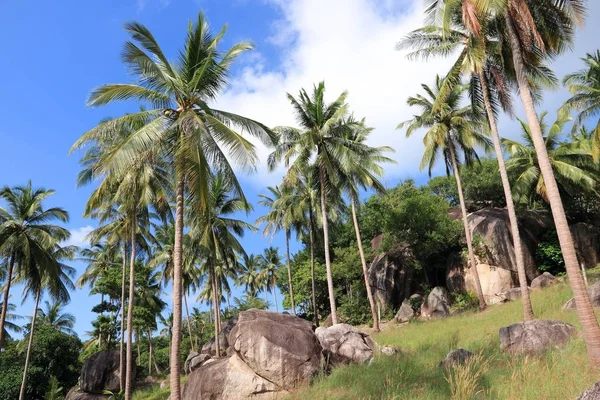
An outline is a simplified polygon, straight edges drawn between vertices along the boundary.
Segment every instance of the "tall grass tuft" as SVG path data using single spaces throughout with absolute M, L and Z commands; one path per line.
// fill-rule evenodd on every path
M 489 369 L 489 364 L 487 358 L 486 359 L 481 351 L 479 353 L 469 358 L 465 364 L 455 364 L 447 368 L 445 378 L 449 385 L 452 400 L 469 400 L 477 398 L 477 396 L 484 394 L 485 389 L 482 383 L 482 379 L 487 373 Z

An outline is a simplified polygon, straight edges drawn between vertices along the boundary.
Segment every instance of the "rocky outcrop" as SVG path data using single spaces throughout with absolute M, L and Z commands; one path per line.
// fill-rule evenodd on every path
M 424 299 L 423 303 L 421 306 L 421 317 L 426 319 L 444 317 L 448 316 L 450 313 L 450 308 L 451 302 L 448 290 L 442 287 L 434 287 L 431 291 Z
M 269 399 L 278 398 L 299 387 L 308 384 L 321 368 L 321 347 L 310 322 L 290 315 L 259 310 L 251 310 L 240 313 L 237 324 L 231 329 L 228 340 L 229 346 L 227 353 L 229 357 L 207 360 L 189 374 L 183 392 L 183 399 L 189 400 L 202 399 L 243 399 L 248 398 Z
M 507 327 L 500 328 L 499 334 L 500 338 L 500 350 L 513 354 L 531 354 L 543 352 L 549 347 L 563 345 L 567 343 L 576 332 L 573 326 L 562 321 L 544 320 L 535 320 L 514 324 Z
M 600 280 L 587 289 L 589 297 L 591 302 L 594 307 L 600 307 Z M 573 297 L 571 299 L 567 301 L 563 307 L 564 310 L 571 311 L 576 311 L 575 301 Z
M 222 328 L 219 334 L 220 356 L 226 356 L 226 351 L 229 345 L 228 340 L 229 335 L 234 326 L 236 325 L 238 319 L 237 315 L 229 320 L 227 322 Z M 216 344 L 215 339 L 213 336 L 207 343 L 202 346 L 200 353 L 203 354 L 208 354 L 209 356 L 216 357 Z
M 508 290 L 513 286 L 513 280 L 511 271 L 495 266 L 484 263 L 478 263 L 476 267 L 478 272 L 482 291 L 487 304 L 494 304 L 501 301 L 499 294 Z M 454 264 L 449 266 L 447 270 L 447 280 L 449 280 L 449 289 L 454 292 L 466 292 L 476 293 L 476 289 L 475 280 L 471 268 L 464 269 L 463 265 L 464 261 L 460 258 L 451 258 Z M 457 279 L 460 283 L 457 288 Z
M 521 298 L 522 296 L 521 289 L 520 287 L 516 287 L 508 290 L 500 294 L 500 298 L 501 297 L 506 301 L 513 301 Z
M 109 400 L 110 395 L 100 394 L 89 393 L 80 391 L 79 387 L 75 387 L 70 390 L 66 395 L 65 400 Z
M 189 374 L 199 367 L 205 362 L 211 358 L 208 354 L 199 354 L 198 352 L 192 351 L 185 360 L 184 365 L 184 373 Z
M 105 350 L 94 354 L 84 361 L 79 381 L 79 386 L 81 391 L 91 393 L 102 393 L 105 389 L 114 392 L 118 392 L 120 388 L 119 357 L 119 352 L 114 350 Z
M 577 223 L 570 226 L 570 229 L 577 253 L 579 263 L 584 265 L 587 268 L 594 268 L 600 261 L 600 230 L 593 225 L 584 223 Z
M 347 324 L 337 324 L 327 328 L 323 327 L 316 328 L 315 333 L 323 349 L 323 353 L 328 364 L 333 367 L 353 363 L 367 363 L 371 361 L 373 357 L 375 348 L 375 344 L 368 335 Z
M 376 257 L 368 268 L 368 279 L 372 289 L 375 299 L 381 306 L 383 311 L 389 307 L 397 308 L 404 298 L 408 297 L 411 291 L 413 273 L 412 254 L 406 246 L 398 245 L 397 247 L 387 252 Z M 381 237 L 379 235 L 376 239 Z
M 546 287 L 550 286 L 556 283 L 556 279 L 553 275 L 548 272 L 544 272 L 543 274 L 534 279 L 531 283 L 531 289 L 534 290 L 542 289 Z
M 594 384 L 594 385 L 587 389 L 578 396 L 576 400 L 596 400 L 600 399 L 600 381 Z
M 405 299 L 402 303 L 398 311 L 395 316 L 395 320 L 399 323 L 403 323 L 408 322 L 416 316 L 416 313 L 411 304 L 409 299 Z
M 449 367 L 457 365 L 464 365 L 470 358 L 474 356 L 473 352 L 460 348 L 448 353 L 444 359 L 440 362 L 439 366 L 443 368 Z

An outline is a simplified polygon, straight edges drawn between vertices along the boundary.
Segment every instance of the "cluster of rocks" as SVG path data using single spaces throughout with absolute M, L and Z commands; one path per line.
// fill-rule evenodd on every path
M 106 390 L 117 394 L 120 390 L 120 371 L 119 360 L 120 362 L 119 352 L 114 350 L 105 350 L 92 355 L 84 362 L 79 380 L 78 385 L 70 390 L 66 396 L 66 400 L 106 400 L 111 396 L 106 394 Z
M 414 294 L 404 300 L 395 316 L 396 322 L 403 323 L 418 318 L 424 319 L 441 318 L 450 315 L 450 311 L 451 301 L 449 293 L 447 289 L 443 287 L 434 287 L 428 295 L 424 297 L 419 294 Z
M 191 353 L 184 366 L 189 375 L 183 389 L 183 399 L 190 400 L 201 398 L 221 399 L 266 398 L 270 399 L 279 398 L 300 387 L 308 384 L 322 370 L 352 363 L 369 363 L 377 352 L 390 355 L 398 352 L 394 347 L 378 347 L 368 335 L 347 324 L 338 324 L 328 327 L 314 328 L 310 322 L 290 315 L 258 310 L 250 310 L 240 313 L 236 321 L 228 328 L 226 357 L 212 358 L 208 352 Z

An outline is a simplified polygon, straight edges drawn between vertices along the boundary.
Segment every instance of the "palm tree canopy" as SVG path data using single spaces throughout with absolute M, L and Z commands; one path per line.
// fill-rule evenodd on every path
M 64 306 L 65 306 L 61 301 L 53 302 L 45 301 L 45 309 L 38 309 L 37 316 L 41 322 L 49 325 L 58 330 L 68 334 L 74 334 L 73 328 L 75 323 L 75 318 L 72 314 L 63 312 Z

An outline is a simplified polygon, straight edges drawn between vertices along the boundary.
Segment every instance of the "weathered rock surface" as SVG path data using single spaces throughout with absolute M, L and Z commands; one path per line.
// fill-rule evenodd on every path
M 377 256 L 370 265 L 368 271 L 368 279 L 376 301 L 381 305 L 384 311 L 388 307 L 398 307 L 404 298 L 408 297 L 411 291 L 413 273 L 412 262 L 412 254 L 406 246 L 398 245 L 397 247 L 384 254 Z M 381 234 L 372 241 L 373 245 L 382 240 Z
M 232 350 L 257 374 L 285 390 L 289 390 L 309 383 L 320 368 L 321 356 L 321 346 L 313 330 L 313 326 L 310 322 L 300 318 L 284 314 L 258 310 L 251 310 L 240 313 L 237 324 L 230 333 L 229 342 Z
M 217 400 L 224 399 L 238 400 L 250 398 L 263 399 L 275 399 L 286 394 L 280 387 L 256 374 L 238 355 L 235 354 L 229 357 L 219 359 L 211 363 L 205 364 L 190 374 L 183 388 L 182 400 L 195 400 L 206 399 Z
M 567 343 L 576 332 L 573 326 L 562 321 L 546 320 L 535 320 L 514 324 L 507 327 L 500 328 L 499 334 L 500 338 L 500 350 L 513 354 L 539 353 L 544 351 L 549 347 L 563 345 Z
M 521 298 L 522 296 L 520 287 L 516 287 L 508 290 L 502 293 L 501 292 L 501 296 L 505 298 L 506 301 L 513 301 Z
M 354 363 L 366 363 L 372 360 L 375 348 L 375 344 L 367 334 L 358 330 L 352 326 L 347 324 L 337 324 L 327 328 L 323 327 L 316 328 L 315 333 L 322 346 L 324 355 L 329 365 L 336 366 Z
M 600 307 L 600 280 L 594 284 L 588 287 L 587 291 L 591 302 L 594 307 Z M 562 308 L 569 311 L 574 311 L 576 310 L 574 298 L 569 299 Z
M 432 289 L 430 293 L 425 297 L 422 305 L 421 306 L 421 317 L 429 319 L 430 318 L 444 317 L 448 316 L 450 312 L 449 308 L 451 304 L 450 297 L 447 289 L 439 286 Z
M 594 385 L 587 389 L 578 396 L 576 400 L 596 400 L 600 399 L 600 381 L 594 384 Z
M 570 226 L 570 229 L 576 249 L 579 262 L 587 268 L 594 268 L 600 261 L 600 230 L 593 225 L 584 223 L 577 223 Z
M 200 354 L 197 352 L 191 352 L 186 359 L 184 365 L 184 372 L 187 374 L 191 373 L 192 371 L 196 369 L 200 366 L 206 361 L 211 358 L 208 354 Z
M 475 355 L 473 353 L 467 350 L 460 348 L 448 353 L 444 359 L 440 362 L 439 366 L 444 368 L 449 367 L 456 365 L 461 365 L 465 364 L 468 360 L 470 358 Z
M 66 395 L 65 400 L 108 400 L 111 395 L 97 394 L 89 393 L 80 391 L 80 388 L 75 387 L 70 390 Z
M 542 289 L 546 287 L 550 286 L 556 283 L 556 279 L 553 275 L 548 272 L 544 272 L 543 274 L 534 279 L 531 283 L 531 289 L 534 290 Z
M 114 392 L 118 392 L 120 388 L 119 357 L 119 352 L 114 350 L 105 350 L 94 354 L 84 361 L 79 381 L 81 391 L 91 393 L 102 393 L 105 389 Z
M 238 317 L 236 316 L 227 321 L 227 322 L 222 328 L 219 334 L 220 356 L 226 355 L 226 351 L 229 345 L 228 340 L 229 334 L 238 321 Z M 200 352 L 202 354 L 207 354 L 211 356 L 216 356 L 216 344 L 215 339 L 213 336 L 208 342 L 204 344 Z
M 386 356 L 392 356 L 401 352 L 400 349 L 394 346 L 391 346 L 388 345 L 384 346 L 380 346 L 379 349 L 379 353 Z
M 409 299 L 405 299 L 402 303 L 398 311 L 395 316 L 396 322 L 401 323 L 409 322 L 411 319 L 415 318 L 416 314 L 415 310 L 413 308 Z

